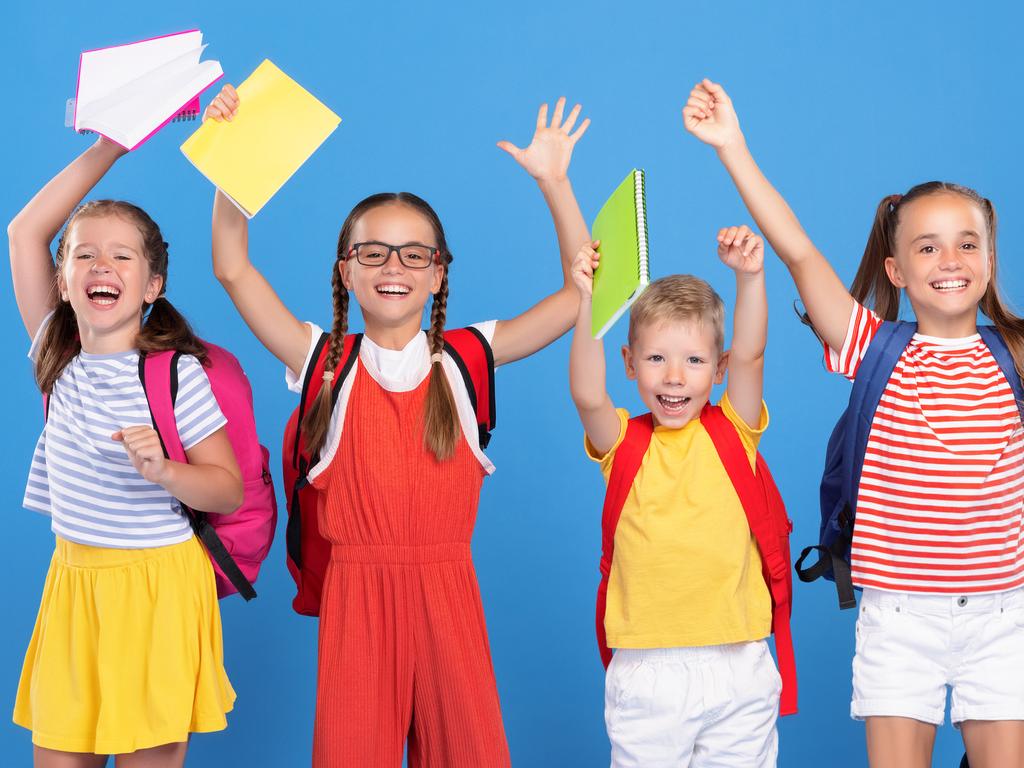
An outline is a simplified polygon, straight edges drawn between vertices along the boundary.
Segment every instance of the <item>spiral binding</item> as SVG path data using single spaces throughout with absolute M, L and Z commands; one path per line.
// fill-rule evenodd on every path
M 635 197 L 637 228 L 638 254 L 638 275 L 641 286 L 647 285 L 649 280 L 648 236 L 645 188 L 645 173 L 643 169 L 634 170 Z

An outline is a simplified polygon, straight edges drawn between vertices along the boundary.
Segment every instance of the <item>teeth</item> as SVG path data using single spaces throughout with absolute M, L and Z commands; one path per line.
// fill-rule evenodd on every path
M 120 295 L 120 290 L 113 286 L 94 286 L 88 289 L 87 294 L 90 299 L 100 304 L 113 304 Z
M 380 285 L 376 290 L 380 293 L 387 295 L 405 295 L 411 291 L 408 287 L 400 285 Z
M 968 285 L 968 280 L 954 280 L 938 281 L 931 283 L 932 287 L 938 290 L 954 290 L 964 288 Z

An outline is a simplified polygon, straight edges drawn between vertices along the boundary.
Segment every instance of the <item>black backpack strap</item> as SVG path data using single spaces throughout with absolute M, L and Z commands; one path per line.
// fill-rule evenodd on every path
M 474 411 L 476 415 L 481 449 L 486 449 L 491 437 L 491 432 L 496 424 L 496 407 L 494 377 L 494 361 L 492 348 L 480 330 L 471 326 L 464 328 L 479 345 L 486 363 L 483 369 L 475 372 L 484 376 L 483 396 L 487 398 L 486 402 L 479 402 L 477 382 L 470 367 L 462 355 L 446 335 L 443 349 L 448 353 L 459 370 Z

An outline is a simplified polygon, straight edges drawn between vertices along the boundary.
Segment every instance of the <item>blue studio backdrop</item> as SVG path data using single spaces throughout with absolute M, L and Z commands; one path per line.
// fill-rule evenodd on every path
M 972 186 L 993 200 L 1000 215 L 1000 275 L 1011 302 L 1024 296 L 1019 260 L 1024 193 L 1018 173 L 1021 69 L 1018 34 L 1024 15 L 1017 4 L 909 3 L 560 2 L 215 3 L 186 0 L 152 5 L 111 0 L 104 3 L 17 3 L 2 10 L 2 67 L 7 103 L 0 218 L 8 222 L 39 187 L 90 143 L 63 126 L 64 100 L 74 94 L 79 51 L 199 27 L 229 81 L 237 84 L 267 56 L 343 117 L 341 126 L 251 223 L 251 256 L 297 316 L 330 324 L 330 277 L 339 225 L 354 203 L 377 190 L 410 190 L 429 200 L 442 217 L 453 252 L 449 326 L 515 315 L 561 282 L 554 230 L 537 186 L 494 142 L 529 143 L 538 105 L 564 94 L 594 121 L 576 149 L 569 175 L 588 221 L 629 168 L 646 168 L 653 273 L 695 272 L 715 284 L 732 312 L 733 277 L 714 255 L 717 228 L 751 221 L 713 151 L 684 132 L 679 112 L 692 85 L 705 74 L 727 86 L 754 154 L 846 282 L 853 277 L 878 199 L 927 179 L 948 179 Z M 498 426 L 488 453 L 499 469 L 484 485 L 473 546 L 508 739 L 516 766 L 602 766 L 609 760 L 603 718 L 603 677 L 592 629 L 603 489 L 599 471 L 583 456 L 581 432 L 567 389 L 568 337 L 497 374 Z M 235 597 L 222 602 L 227 668 L 239 696 L 227 732 L 194 737 L 188 763 L 194 766 L 303 766 L 310 761 L 316 670 L 316 621 L 291 612 L 293 585 L 285 569 L 283 500 L 278 536 L 250 605 Z M 159 222 L 171 247 L 169 295 L 204 336 L 232 349 L 246 366 L 255 391 L 258 424 L 280 484 L 280 433 L 297 400 L 284 386 L 282 367 L 249 334 L 209 269 L 211 188 L 177 149 L 194 125 L 172 125 L 118 164 L 93 194 L 137 201 Z M 48 520 L 21 508 L 25 477 L 43 418 L 7 270 L 0 270 L 0 319 L 9 372 L 0 385 L 8 412 L 2 451 L 5 556 L 0 561 L 4 630 L 0 635 L 0 765 L 30 765 L 30 735 L 9 722 L 16 686 L 53 542 Z M 845 381 L 824 371 L 819 346 L 790 309 L 796 293 L 783 266 L 769 254 L 770 326 L 765 393 L 773 422 L 762 444 L 795 522 L 794 548 L 817 539 L 817 481 L 825 443 L 850 389 Z M 780 721 L 780 766 L 865 765 L 863 726 L 848 718 L 855 611 L 839 613 L 831 584 L 796 585 L 794 629 L 801 684 L 801 714 Z M 640 403 L 618 360 L 625 329 L 620 323 L 607 342 L 610 390 L 616 403 L 637 410 Z M 949 725 L 938 732 L 935 766 L 955 766 L 963 747 Z

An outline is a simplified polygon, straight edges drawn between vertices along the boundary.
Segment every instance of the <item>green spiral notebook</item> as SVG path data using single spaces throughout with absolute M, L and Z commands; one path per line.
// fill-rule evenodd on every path
M 593 223 L 592 237 L 599 242 L 600 264 L 594 275 L 592 311 L 592 332 L 595 339 L 601 338 L 626 311 L 650 282 L 649 273 L 647 226 L 644 178 L 644 171 L 633 169 L 604 204 Z

